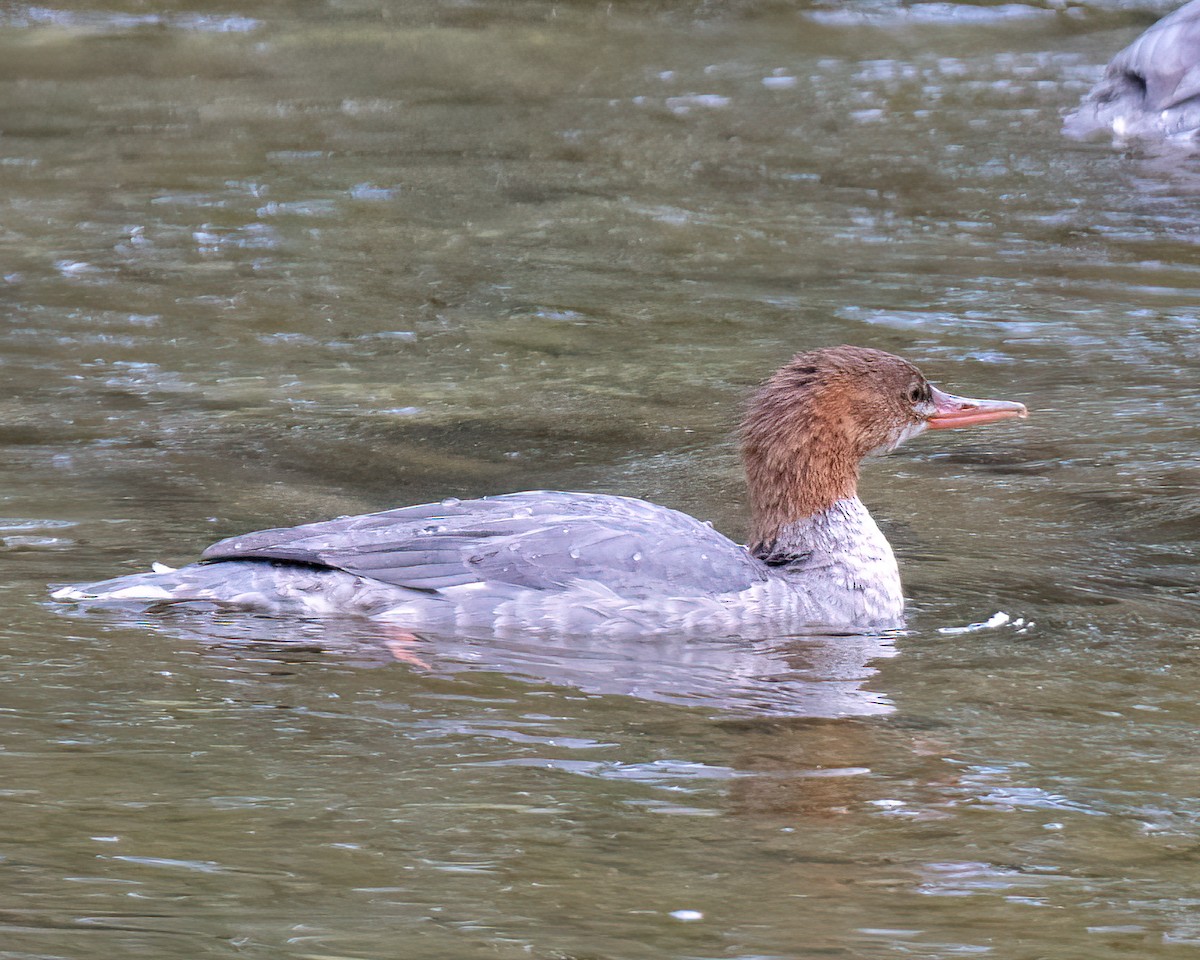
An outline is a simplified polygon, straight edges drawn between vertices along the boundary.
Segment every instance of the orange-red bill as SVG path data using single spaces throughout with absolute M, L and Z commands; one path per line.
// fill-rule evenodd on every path
M 1028 414 L 1025 406 L 1018 402 L 998 400 L 965 398 L 949 394 L 931 386 L 931 394 L 936 413 L 926 422 L 929 429 L 941 429 L 974 426 L 1014 418 L 1026 418 Z

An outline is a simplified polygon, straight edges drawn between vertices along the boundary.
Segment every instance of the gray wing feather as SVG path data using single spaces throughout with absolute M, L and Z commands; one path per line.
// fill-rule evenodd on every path
M 536 589 L 555 589 L 579 580 L 598 580 L 624 595 L 718 593 L 741 590 L 768 578 L 764 566 L 743 548 L 691 516 L 644 501 L 604 495 L 539 491 L 472 500 L 429 504 L 231 537 L 211 546 L 201 555 L 203 560 L 270 559 L 326 566 L 399 586 L 430 591 L 476 582 Z

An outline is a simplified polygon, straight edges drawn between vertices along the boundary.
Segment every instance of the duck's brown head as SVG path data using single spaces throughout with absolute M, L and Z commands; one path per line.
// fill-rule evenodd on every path
M 888 451 L 925 430 L 979 424 L 1028 415 L 1022 403 L 956 397 L 932 386 L 915 366 L 902 358 L 879 350 L 850 346 L 839 346 L 800 353 L 778 371 L 753 396 L 740 430 L 753 516 L 753 550 L 773 541 L 780 527 L 828 509 L 838 500 L 855 496 L 860 461 L 871 453 Z

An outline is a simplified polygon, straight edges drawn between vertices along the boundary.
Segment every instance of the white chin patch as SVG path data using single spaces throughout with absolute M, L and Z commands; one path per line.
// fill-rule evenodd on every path
M 891 441 L 871 451 L 869 455 L 881 455 L 892 451 L 908 440 L 924 432 L 928 426 L 926 420 L 907 424 Z
M 906 425 L 893 444 L 893 449 L 908 440 L 925 432 L 928 426 L 928 422 L 924 420 Z

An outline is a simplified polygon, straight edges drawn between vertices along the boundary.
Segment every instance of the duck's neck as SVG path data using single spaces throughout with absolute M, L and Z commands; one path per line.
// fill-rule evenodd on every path
M 783 428 L 751 413 L 743 426 L 742 448 L 753 515 L 753 534 L 748 549 L 781 576 L 803 585 L 806 595 L 825 605 L 845 622 L 878 623 L 896 621 L 903 612 L 903 597 L 898 567 L 890 545 L 857 495 L 858 466 L 861 455 L 848 440 L 840 440 L 838 431 L 813 429 L 817 425 L 794 419 Z
M 765 444 L 755 443 L 752 436 L 744 435 L 743 452 L 752 516 L 751 551 L 761 557 L 776 551 L 777 544 L 792 539 L 790 528 L 803 529 L 809 521 L 827 514 L 836 504 L 846 501 L 857 502 L 858 458 L 846 444 L 826 442 L 818 443 L 803 432 Z

